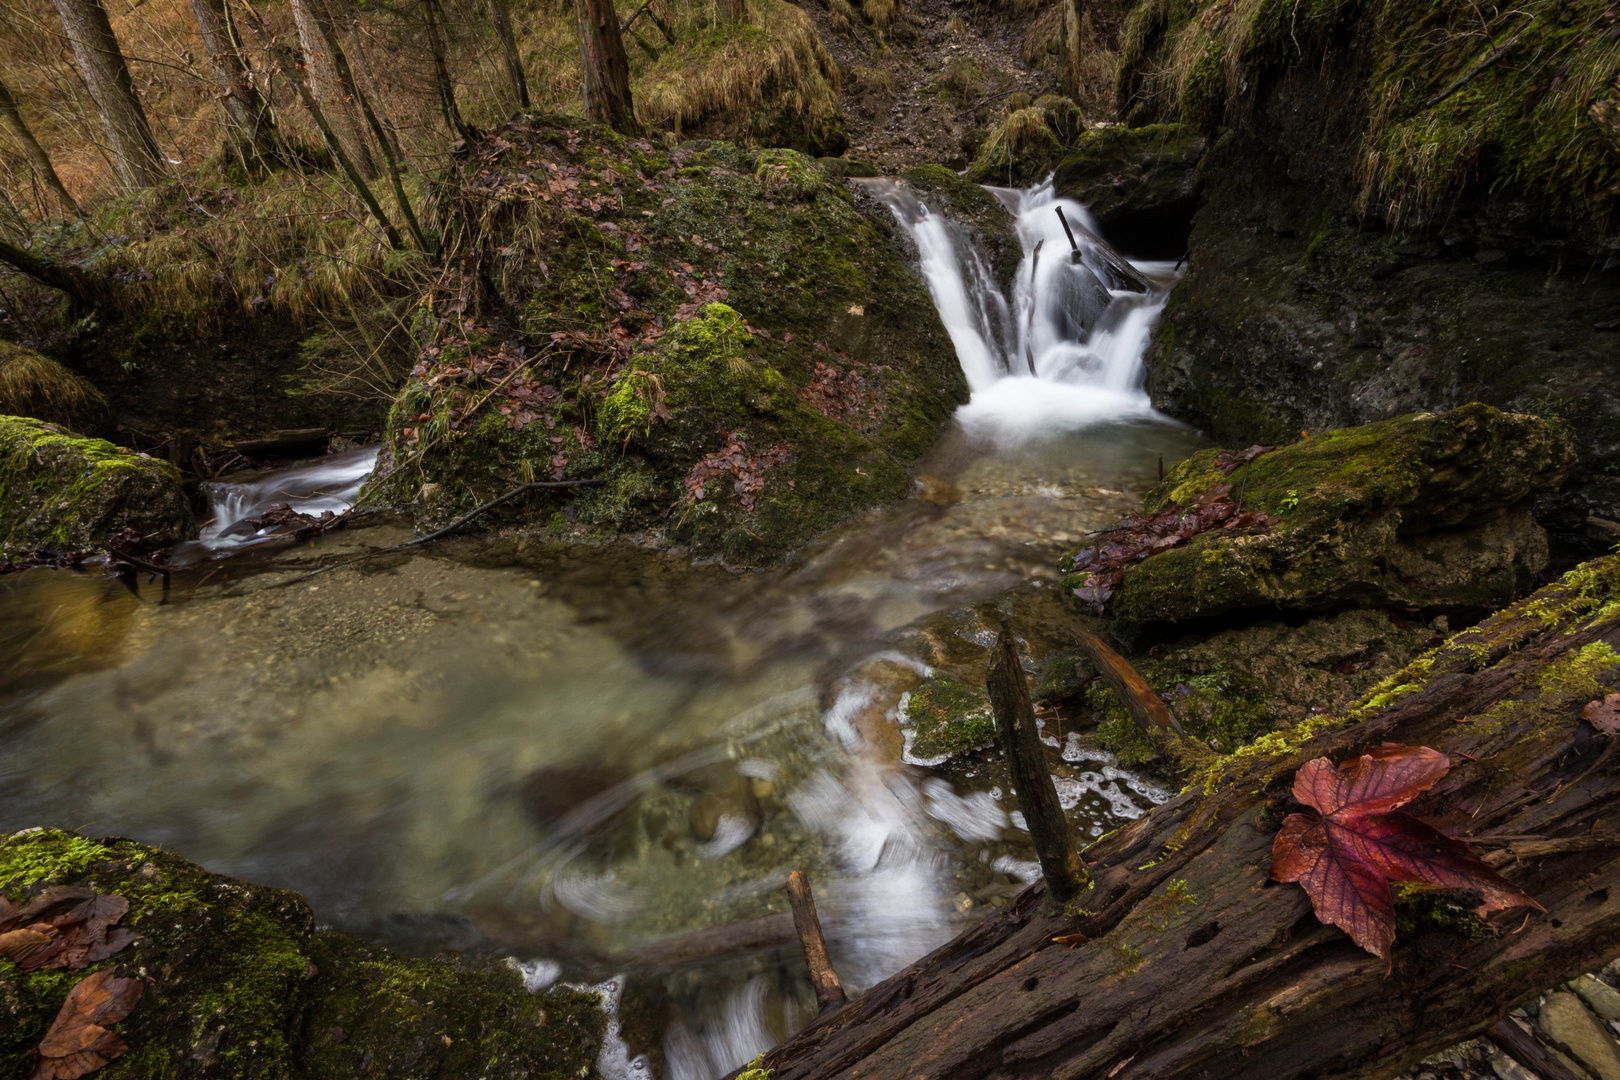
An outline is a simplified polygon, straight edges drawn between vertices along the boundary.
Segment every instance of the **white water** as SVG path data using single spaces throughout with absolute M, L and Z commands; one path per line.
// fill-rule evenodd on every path
M 210 502 L 209 519 L 202 525 L 197 543 L 209 553 L 230 552 L 274 537 L 275 530 L 264 530 L 246 520 L 262 514 L 273 504 L 285 504 L 297 512 L 317 518 L 325 512 L 340 514 L 352 507 L 360 488 L 373 471 L 380 447 L 374 445 L 337 453 L 303 464 L 264 472 L 235 474 L 228 479 L 203 483 L 202 488 Z
M 973 397 L 956 418 L 970 432 L 1003 447 L 1108 421 L 1157 418 L 1142 387 L 1141 359 L 1150 333 L 1179 274 L 1171 263 L 1147 262 L 1133 264 L 1152 286 L 1147 293 L 1104 289 L 1098 278 L 1106 278 L 1106 261 L 1090 236 L 1097 229 L 1088 211 L 1078 203 L 1056 197 L 1050 182 L 1028 190 L 991 189 L 1014 216 L 1024 254 L 1009 298 L 957 225 L 933 211 L 900 180 L 863 181 L 887 205 L 918 246 L 921 272 L 955 346 Z M 1075 230 L 1081 258 L 1076 263 L 1057 210 L 1060 206 Z

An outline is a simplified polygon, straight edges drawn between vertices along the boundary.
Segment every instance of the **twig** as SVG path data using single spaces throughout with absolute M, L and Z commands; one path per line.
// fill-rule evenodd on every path
M 805 956 L 813 988 L 822 1012 L 838 1008 L 846 1003 L 846 996 L 827 951 L 812 892 L 806 876 L 802 871 L 794 870 L 789 874 L 787 886 L 795 929 Z
M 378 555 L 429 543 L 446 535 L 492 508 L 528 491 L 558 489 L 588 486 L 598 486 L 607 482 L 600 478 L 524 483 L 485 503 L 431 534 L 368 555 Z
M 1417 112 L 1420 113 L 1441 103 L 1477 76 L 1514 50 L 1518 45 L 1520 39 L 1516 37 L 1495 50 L 1468 72 L 1441 91 L 1424 102 Z

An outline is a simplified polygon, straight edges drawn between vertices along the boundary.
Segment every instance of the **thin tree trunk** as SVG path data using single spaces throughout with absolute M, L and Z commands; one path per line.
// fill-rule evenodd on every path
M 442 114 L 446 124 L 451 133 L 470 144 L 477 137 L 477 132 L 465 122 L 459 111 L 447 64 L 445 43 L 441 32 L 438 0 L 424 0 L 424 12 L 430 48 L 434 64 L 436 83 Z
M 777 1080 L 846 1077 L 922 1080 L 1171 1080 L 1247 1076 L 1284 1080 L 1390 1077 L 1430 1054 L 1487 1031 L 1520 999 L 1620 956 L 1620 735 L 1607 735 L 1581 716 L 1586 703 L 1619 685 L 1620 556 L 1608 556 L 1460 634 L 1408 669 L 1409 682 L 1294 745 L 1259 746 L 1222 760 L 1178 796 L 1084 851 L 1095 885 L 1077 900 L 1088 910 L 1071 919 L 1056 910 L 1042 882 L 1025 891 L 1012 904 L 763 1056 Z M 1386 742 L 1433 747 L 1451 757 L 1451 771 L 1407 809 L 1477 846 L 1491 865 L 1547 908 L 1500 913 L 1481 928 L 1417 914 L 1394 942 L 1393 969 L 1317 919 L 1301 887 L 1270 882 L 1271 851 L 1299 765 L 1318 757 L 1343 760 Z
M 744 0 L 716 0 L 717 16 L 721 22 L 746 22 L 746 8 Z
M 641 130 L 634 113 L 629 82 L 628 63 L 617 18 L 611 0 L 575 0 L 578 9 L 584 104 L 587 116 L 612 128 L 624 136 L 639 136 Z
M 1062 61 L 1062 83 L 1070 99 L 1079 102 L 1081 93 L 1081 18 L 1083 11 L 1084 0 L 1063 0 L 1061 53 Z
M 229 120 L 237 147 L 259 155 L 274 156 L 280 152 L 279 140 L 268 103 L 255 85 L 229 31 L 229 19 L 224 0 L 192 0 L 192 5 L 204 43 L 210 58 L 222 106 Z
M 117 179 L 124 189 L 133 191 L 161 182 L 169 172 L 134 88 L 133 82 L 106 13 L 98 0 L 53 0 L 71 45 L 78 68 L 97 107 L 112 156 Z
M 79 267 L 44 258 L 0 238 L 0 261 L 8 264 L 45 285 L 65 292 L 77 303 L 83 306 L 91 306 L 106 294 L 103 281 L 88 274 Z
M 51 189 L 65 212 L 76 214 L 80 212 L 78 205 L 62 182 L 45 150 L 39 143 L 22 117 L 17 101 L 4 82 L 0 80 L 0 112 L 13 134 L 23 146 L 32 166 L 44 184 Z
M 374 178 L 378 172 L 377 163 L 364 133 L 363 122 L 354 91 L 341 76 L 328 42 L 332 39 L 331 18 L 322 0 L 290 0 L 302 52 L 306 60 L 309 93 L 317 103 L 334 140 L 340 145 L 358 175 L 366 179 Z M 296 83 L 296 72 L 285 72 Z
M 530 109 L 530 95 L 525 74 L 518 51 L 507 0 L 489 0 L 491 20 L 501 44 L 506 68 L 521 110 Z
M 403 163 L 405 159 L 395 126 L 384 109 L 378 85 L 374 77 L 365 46 L 364 33 L 357 13 L 350 16 L 347 38 L 347 50 L 359 88 L 380 120 L 385 134 L 386 152 L 392 154 L 395 160 Z

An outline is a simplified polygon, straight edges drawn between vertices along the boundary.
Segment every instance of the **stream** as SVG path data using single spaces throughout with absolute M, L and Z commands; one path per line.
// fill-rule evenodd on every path
M 448 948 L 515 958 L 532 990 L 559 980 L 605 986 L 623 1006 L 602 1062 L 605 1076 L 708 1080 L 741 1065 L 813 1019 L 815 1003 L 786 915 L 785 874 L 803 868 L 815 888 L 836 969 L 852 993 L 887 976 L 1006 902 L 1038 873 L 1021 819 L 1009 814 L 997 765 L 973 755 L 932 769 L 909 764 L 902 702 L 937 659 L 989 644 L 984 600 L 1013 589 L 1034 649 L 1043 627 L 1061 622 L 1054 561 L 1085 534 L 1135 509 L 1158 470 L 1203 445 L 1194 433 L 1155 414 L 1140 387 L 1140 354 L 1177 275 L 1171 264 L 1137 263 L 1149 291 L 1106 290 L 1107 260 L 1081 229 L 1075 262 L 1049 186 L 996 193 L 1016 215 L 1025 253 L 1013 295 L 1002 295 L 964 237 L 896 181 L 864 181 L 909 232 L 974 394 L 951 433 L 919 468 L 916 496 L 848 523 L 785 568 L 740 576 L 625 544 L 594 548 L 463 541 L 455 561 L 422 551 L 308 577 L 314 561 L 408 539 L 399 524 L 349 528 L 296 547 L 268 545 L 245 520 L 275 501 L 312 513 L 346 507 L 371 469 L 372 448 L 212 485 L 213 521 L 181 552 L 170 605 L 96 575 L 39 570 L 0 577 L 0 828 L 51 825 L 160 844 L 213 870 L 302 892 L 322 922 L 421 955 Z M 1080 837 L 1097 837 L 1169 796 L 1072 732 L 1046 731 L 1063 758 L 1058 791 Z M 1070 222 L 1090 227 L 1083 207 L 1061 203 Z

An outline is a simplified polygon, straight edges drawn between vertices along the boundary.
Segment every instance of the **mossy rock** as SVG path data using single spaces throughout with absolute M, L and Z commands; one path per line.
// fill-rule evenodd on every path
M 1197 130 L 1183 124 L 1155 124 L 1137 128 L 1111 127 L 1084 132 L 1056 168 L 1054 178 L 1055 193 L 1085 205 L 1106 239 L 1134 255 L 1178 257 L 1183 253 L 1204 182 L 1200 167 L 1208 142 Z
M 1087 653 L 1080 650 L 1064 650 L 1047 656 L 1041 663 L 1033 698 L 1038 701 L 1061 701 L 1077 694 L 1098 675 L 1098 669 Z
M 131 1014 L 114 1028 L 130 1049 L 95 1074 L 98 1078 L 279 1077 L 331 1080 L 366 1075 L 394 1077 L 593 1077 L 605 1022 L 596 996 L 565 990 L 530 996 L 516 971 L 501 964 L 474 970 L 442 960 L 407 959 L 336 932 L 316 930 L 311 910 L 297 894 L 218 876 L 161 850 L 120 838 L 94 840 L 55 830 L 31 830 L 0 839 L 0 892 L 17 902 L 52 884 L 84 884 L 127 899 L 130 910 L 121 922 L 139 935 L 131 946 L 87 970 L 112 969 L 145 982 L 145 993 Z M 19 972 L 10 961 L 0 961 L 0 1078 L 20 1080 L 33 1069 L 33 1052 L 83 971 Z
M 1161 696 L 1183 729 L 1218 753 L 1229 753 L 1271 732 L 1291 728 L 1317 717 L 1339 714 L 1380 681 L 1402 668 L 1434 639 L 1435 631 L 1421 621 L 1397 620 L 1384 611 L 1355 610 L 1313 618 L 1297 626 L 1272 620 L 1199 638 L 1191 636 L 1132 660 L 1146 681 Z M 1147 765 L 1157 759 L 1157 747 L 1148 740 L 1112 690 L 1100 683 L 1088 689 L 1086 702 L 1099 712 L 1098 739 L 1126 765 Z
M 452 346 L 429 348 L 394 403 L 386 428 L 385 467 L 361 501 L 417 505 L 423 526 L 440 524 L 527 480 L 600 478 L 604 485 L 513 501 L 481 525 L 514 524 L 561 539 L 595 542 L 625 535 L 746 566 L 768 562 L 863 509 L 908 493 L 910 465 L 929 449 L 968 393 L 953 347 L 920 277 L 909 263 L 887 208 L 856 196 L 811 158 L 790 150 L 749 151 L 727 143 L 689 143 L 669 152 L 569 120 L 530 118 L 496 132 L 503 143 L 477 158 L 480 171 L 555 168 L 591 192 L 593 208 L 521 186 L 488 194 L 469 186 L 453 212 L 484 223 L 468 244 L 494 267 L 501 306 L 522 316 L 510 331 L 473 327 Z M 537 397 L 483 401 L 496 379 L 469 382 L 455 365 L 503 345 L 537 354 L 523 381 Z M 431 483 L 431 506 L 417 501 Z
M 1179 464 L 1144 498 L 1144 513 L 1154 513 L 1173 503 L 1188 507 L 1217 485 L 1229 483 L 1247 508 L 1268 514 L 1275 523 L 1258 534 L 1234 536 L 1223 529 L 1204 531 L 1183 546 L 1159 553 L 1128 569 L 1109 603 L 1119 631 L 1128 635 L 1148 625 L 1182 623 L 1249 609 L 1321 611 L 1353 605 L 1468 611 L 1495 609 L 1530 591 L 1547 558 L 1546 535 L 1529 515 L 1532 496 L 1558 487 L 1576 457 L 1569 424 L 1473 404 L 1442 414 L 1424 413 L 1318 435 L 1257 457 L 1244 473 L 1226 477 L 1216 469 L 1217 450 L 1202 451 Z M 1071 592 L 1083 582 L 1071 573 L 1063 584 Z
M 95 551 L 118 531 L 131 526 L 158 543 L 171 543 L 197 535 L 197 527 L 177 469 L 173 465 L 102 440 L 85 438 L 52 424 L 24 417 L 0 416 L 0 562 L 15 560 L 37 550 Z
M 954 220 L 967 234 L 973 250 L 986 260 L 996 282 L 1005 293 L 1010 293 L 1023 257 L 1022 245 L 1017 233 L 1012 215 L 996 196 L 979 184 L 968 180 L 941 165 L 924 165 L 902 173 L 904 180 L 921 195 L 931 209 Z
M 921 759 L 934 759 L 958 754 L 992 745 L 995 740 L 995 727 L 987 692 L 982 687 L 971 687 L 946 679 L 934 677 L 925 680 L 908 694 L 901 721 L 912 728 L 911 756 Z

